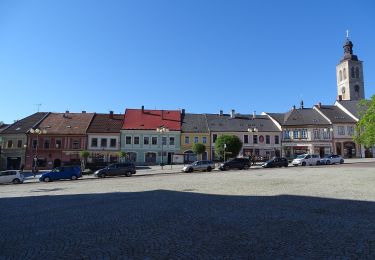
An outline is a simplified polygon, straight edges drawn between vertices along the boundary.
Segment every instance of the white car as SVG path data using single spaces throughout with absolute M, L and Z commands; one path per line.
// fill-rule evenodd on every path
M 213 161 L 207 160 L 203 160 L 201 161 L 196 161 L 191 164 L 184 166 L 182 170 L 184 172 L 202 171 L 205 171 L 209 172 L 215 169 L 215 164 Z
M 18 170 L 7 170 L 5 171 L 1 171 L 0 174 L 0 183 L 12 183 L 16 184 L 23 183 L 24 179 L 24 177 L 22 173 Z
M 321 160 L 321 164 L 334 164 L 338 163 L 340 164 L 344 163 L 344 159 L 339 155 L 335 155 L 334 154 L 330 155 L 327 155 L 323 158 Z
M 298 155 L 292 162 L 293 165 L 295 166 L 302 165 L 300 166 L 313 165 L 320 165 L 320 155 L 314 154 L 300 154 L 302 155 Z

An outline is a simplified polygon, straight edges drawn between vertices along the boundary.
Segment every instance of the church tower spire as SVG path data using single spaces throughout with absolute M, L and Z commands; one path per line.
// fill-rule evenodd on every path
M 343 46 L 344 54 L 340 62 L 336 67 L 337 87 L 338 99 L 347 100 L 360 100 L 365 98 L 364 88 L 363 69 L 363 62 L 359 60 L 357 56 L 353 54 L 353 44 L 350 40 L 348 30 L 347 33 L 345 42 Z

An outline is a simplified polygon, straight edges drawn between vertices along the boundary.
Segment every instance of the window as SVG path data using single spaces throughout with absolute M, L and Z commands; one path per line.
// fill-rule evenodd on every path
M 111 148 L 115 148 L 116 146 L 116 139 L 115 138 L 111 138 L 110 141 L 110 146 Z
M 345 135 L 345 127 L 343 126 L 338 126 L 338 135 Z
M 145 135 L 144 140 L 144 145 L 149 145 L 149 137 L 146 137 Z
M 18 140 L 17 142 L 17 146 L 18 148 L 22 148 L 22 140 Z
M 12 140 L 8 140 L 7 144 L 7 148 L 13 148 L 13 141 Z
M 320 139 L 320 133 L 319 129 L 315 129 L 313 130 L 314 134 L 314 139 Z
M 45 139 L 44 142 L 44 147 L 45 149 L 49 149 L 50 147 L 50 139 Z
M 107 147 L 107 139 L 105 138 L 101 138 L 101 147 Z
M 354 134 L 354 127 L 352 126 L 347 126 L 347 134 L 351 136 Z
M 266 144 L 270 144 L 270 136 L 268 135 L 266 135 Z
M 125 139 L 125 144 L 127 145 L 131 145 L 131 138 L 132 140 L 131 136 L 126 136 Z
M 175 145 L 175 138 L 174 137 L 170 137 L 169 140 L 169 145 Z
M 167 138 L 166 137 L 162 137 L 162 144 L 165 145 L 167 144 Z
M 134 139 L 134 145 L 139 145 L 140 142 L 138 141 L 140 140 L 138 136 L 135 136 Z
M 339 74 L 339 81 L 342 81 L 342 71 L 340 69 Z
M 199 142 L 199 138 L 198 137 L 194 137 L 194 142 L 195 144 Z
M 298 130 L 294 130 L 293 133 L 293 137 L 294 139 L 298 139 L 299 137 L 299 131 Z
M 284 130 L 284 139 L 290 139 L 290 131 L 288 130 Z
M 258 144 L 258 136 L 257 135 L 253 135 L 253 144 Z
M 35 150 L 38 144 L 38 140 L 37 139 L 33 139 L 32 142 L 32 146 Z
M 98 139 L 96 138 L 92 138 L 91 141 L 91 147 L 97 147 L 98 145 Z M 56 141 L 56 146 L 57 146 L 57 142 Z M 57 148 L 59 147 L 55 147 Z
M 207 137 L 202 137 L 202 143 L 205 144 L 207 143 Z
M 74 139 L 76 140 L 73 140 L 72 144 L 72 148 L 75 149 L 80 149 L 80 143 L 78 139 Z
M 354 78 L 355 78 L 355 70 L 353 66 L 351 69 L 351 77 Z
M 359 91 L 359 86 L 357 85 L 355 85 L 354 90 L 356 90 L 354 91 L 358 93 Z
M 249 142 L 248 137 L 248 135 L 244 135 L 244 143 L 248 144 L 247 143 Z
M 344 68 L 343 71 L 343 77 L 345 80 L 347 76 L 346 75 L 346 68 Z
M 359 78 L 359 69 L 360 68 L 356 67 L 356 72 L 355 70 L 356 78 Z
M 275 139 L 275 144 L 279 144 L 279 137 L 280 136 L 276 135 L 274 141 Z
M 157 145 L 157 137 L 152 137 L 152 139 L 151 137 L 152 145 Z
M 189 136 L 185 136 L 185 144 L 189 144 L 190 140 L 189 141 Z
M 215 143 L 217 138 L 217 134 L 213 134 L 213 143 Z
M 55 147 L 58 149 L 62 147 L 62 140 L 60 139 L 56 139 L 55 142 Z M 96 147 L 97 145 L 97 139 L 96 141 Z
M 303 139 L 307 139 L 307 129 L 302 129 L 301 132 L 301 138 Z

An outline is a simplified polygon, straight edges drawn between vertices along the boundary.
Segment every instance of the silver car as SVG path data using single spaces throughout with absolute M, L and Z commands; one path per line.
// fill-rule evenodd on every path
M 191 164 L 184 166 L 182 170 L 184 172 L 202 171 L 206 171 L 208 172 L 212 171 L 215 167 L 215 163 L 213 161 L 207 160 L 203 160 L 199 161 L 196 161 Z
M 17 170 L 7 170 L 5 171 L 1 171 L 0 174 L 0 183 L 12 183 L 16 184 L 23 183 L 24 179 L 24 177 L 21 171 Z
M 323 158 L 322 158 L 320 162 L 322 163 L 320 164 L 334 164 L 338 163 L 340 164 L 344 163 L 344 159 L 339 155 L 335 155 L 334 154 L 330 155 L 327 155 Z

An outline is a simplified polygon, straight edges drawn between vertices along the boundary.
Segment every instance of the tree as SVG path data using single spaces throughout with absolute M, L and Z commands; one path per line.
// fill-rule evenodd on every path
M 202 158 L 202 154 L 205 152 L 206 148 L 204 144 L 200 143 L 195 143 L 192 148 L 193 152 L 198 155 L 201 155 L 201 160 Z
M 86 150 L 82 150 L 81 152 L 80 150 L 81 164 L 82 170 L 84 170 L 87 162 L 87 158 L 89 157 L 90 153 Z
M 215 153 L 222 158 L 235 157 L 238 155 L 241 150 L 242 146 L 243 145 L 241 141 L 237 136 L 233 135 L 223 135 L 219 137 L 218 137 L 215 142 Z M 225 152 L 225 157 L 224 154 L 224 150 Z
M 118 157 L 119 156 L 121 161 L 124 161 L 124 159 L 127 155 L 128 154 L 124 151 L 119 151 L 118 153 Z
M 359 112 L 360 120 L 357 122 L 355 134 L 353 138 L 356 142 L 363 145 L 368 148 L 375 145 L 375 95 L 373 95 L 370 100 L 361 100 L 359 104 Z

